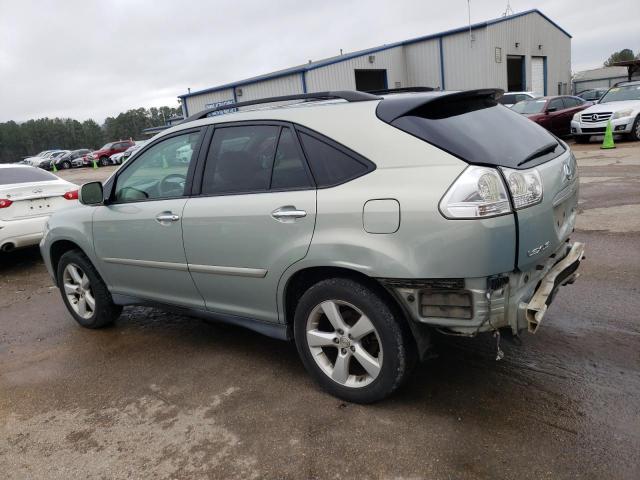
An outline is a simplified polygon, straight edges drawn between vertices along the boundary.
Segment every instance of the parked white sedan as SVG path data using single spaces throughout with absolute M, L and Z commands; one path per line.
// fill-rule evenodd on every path
M 33 245 L 37 245 L 42 237 L 45 224 L 50 215 L 55 211 L 78 205 L 78 186 L 41 169 L 32 166 L 12 164 L 0 165 L 0 251 L 7 252 L 17 248 Z

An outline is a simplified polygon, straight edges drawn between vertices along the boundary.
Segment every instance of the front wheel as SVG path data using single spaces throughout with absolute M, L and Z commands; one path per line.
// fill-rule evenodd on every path
M 359 403 L 371 403 L 385 398 L 398 388 L 408 376 L 410 368 L 411 339 L 403 319 L 387 303 L 382 297 L 366 285 L 349 279 L 334 278 L 319 282 L 304 293 L 296 308 L 294 330 L 297 348 L 306 369 L 319 384 L 330 393 L 344 400 Z
M 70 169 L 71 167 L 71 163 L 68 161 L 63 161 L 61 165 L 61 168 L 64 169 Z
M 636 118 L 632 128 L 631 134 L 630 132 L 629 136 L 630 140 L 639 141 L 640 141 L 640 116 L 639 114 Z
M 108 157 L 102 157 L 101 156 L 100 161 L 101 166 L 105 167 L 109 165 L 110 163 Z
M 68 310 L 77 322 L 84 327 L 94 329 L 104 327 L 117 319 L 122 311 L 122 307 L 114 304 L 111 295 L 99 274 L 88 258 L 81 252 L 77 250 L 71 250 L 62 255 L 57 268 L 58 285 L 64 302 Z

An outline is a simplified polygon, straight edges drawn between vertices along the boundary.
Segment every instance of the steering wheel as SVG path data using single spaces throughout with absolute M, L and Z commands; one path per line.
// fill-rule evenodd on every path
M 173 173 L 168 175 L 161 180 L 158 185 L 158 192 L 161 197 L 175 196 L 176 191 L 180 195 L 182 195 L 184 191 L 184 187 L 186 182 L 186 177 L 185 175 Z M 183 180 L 180 182 L 175 182 L 170 180 L 176 179 Z

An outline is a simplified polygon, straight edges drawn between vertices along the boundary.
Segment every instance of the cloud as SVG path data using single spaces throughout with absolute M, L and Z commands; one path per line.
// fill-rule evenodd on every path
M 167 0 L 60 1 L 0 0 L 0 121 L 59 116 L 100 120 L 130 108 L 177 104 L 176 97 L 187 90 L 205 88 L 338 54 L 341 48 L 347 52 L 457 27 L 467 23 L 467 1 L 458 0 L 446 3 L 420 0 L 377 1 L 333 0 L 303 2 L 290 0 L 267 2 L 255 0 L 185 0 L 178 2 Z M 612 51 L 624 48 L 640 49 L 636 20 L 640 15 L 640 3 L 627 0 L 608 1 L 585 0 L 579 5 L 548 0 L 530 3 L 511 1 L 516 12 L 537 7 L 573 34 L 573 70 L 600 66 Z M 473 22 L 499 17 L 506 7 L 504 0 L 472 1 L 471 10 Z

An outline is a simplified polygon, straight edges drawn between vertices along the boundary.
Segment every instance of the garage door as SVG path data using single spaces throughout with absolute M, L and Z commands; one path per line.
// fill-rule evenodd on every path
M 531 88 L 534 93 L 539 96 L 545 95 L 544 80 L 544 57 L 532 57 L 531 61 L 532 69 L 532 79 Z

